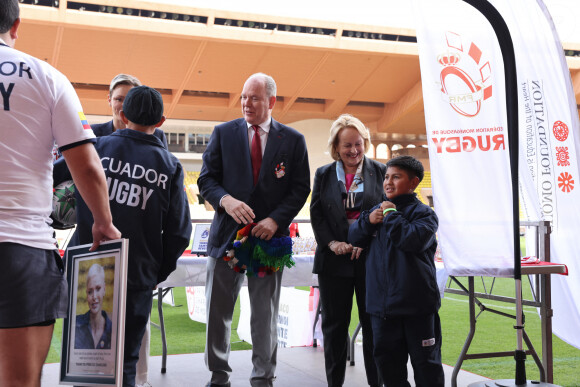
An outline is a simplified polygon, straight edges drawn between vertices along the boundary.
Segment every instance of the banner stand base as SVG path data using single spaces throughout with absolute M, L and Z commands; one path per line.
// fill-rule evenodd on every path
M 520 384 L 516 385 L 514 379 L 503 379 L 501 380 L 494 380 L 478 382 L 469 384 L 468 387 L 523 387 L 521 386 L 528 387 L 552 387 L 552 386 L 556 387 L 560 387 L 560 386 L 553 384 L 543 382 L 535 381 L 527 381 L 526 384 Z

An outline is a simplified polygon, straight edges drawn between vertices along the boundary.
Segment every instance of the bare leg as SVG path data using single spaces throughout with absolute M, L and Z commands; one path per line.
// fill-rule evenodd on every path
M 0 329 L 0 386 L 7 387 L 40 387 L 40 378 L 42 369 L 48 353 L 52 336 L 54 325 L 48 326 L 37 326 L 20 328 Z

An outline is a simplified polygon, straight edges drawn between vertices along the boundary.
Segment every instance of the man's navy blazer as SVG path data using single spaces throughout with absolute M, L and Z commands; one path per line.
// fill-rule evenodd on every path
M 91 127 L 96 137 L 100 137 L 107 136 L 111 134 L 115 131 L 114 129 L 113 120 L 103 123 L 96 124 L 92 124 Z M 154 136 L 159 138 L 166 149 L 168 149 L 167 139 L 164 132 L 160 128 L 155 128 Z
M 221 199 L 226 194 L 244 202 L 253 209 L 255 216 L 254 223 L 270 216 L 278 225 L 278 234 L 289 235 L 288 226 L 302 208 L 310 192 L 310 172 L 306 145 L 304 137 L 301 133 L 272 119 L 257 183 L 254 187 L 253 181 L 247 123 L 241 118 L 215 126 L 203 156 L 202 169 L 197 183 L 202 197 L 210 203 L 216 210 L 210 230 L 207 254 L 212 257 L 220 258 L 224 255 L 227 245 L 233 241 L 236 231 L 242 227 L 218 205 Z

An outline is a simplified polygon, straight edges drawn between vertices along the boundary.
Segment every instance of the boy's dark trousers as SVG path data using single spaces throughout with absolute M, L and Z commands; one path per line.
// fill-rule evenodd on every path
M 428 315 L 391 317 L 381 318 L 372 314 L 371 319 L 374 342 L 374 357 L 385 387 L 411 386 L 407 380 L 407 368 L 408 356 L 410 355 L 413 368 L 415 382 L 417 387 L 444 387 L 444 374 L 441 361 L 441 328 L 438 313 Z
M 137 290 L 127 289 L 124 350 L 123 375 L 123 387 L 135 387 L 136 367 L 139 357 L 139 353 L 143 336 L 147 325 L 152 305 L 152 289 L 142 290 Z

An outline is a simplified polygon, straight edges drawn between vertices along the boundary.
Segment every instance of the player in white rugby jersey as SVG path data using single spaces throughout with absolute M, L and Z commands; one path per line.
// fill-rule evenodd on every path
M 67 305 L 67 288 L 62 260 L 59 255 L 49 217 L 52 206 L 52 148 L 55 141 L 70 167 L 73 178 L 94 216 L 93 235 L 93 249 L 102 241 L 120 238 L 120 232 L 113 226 L 109 205 L 107 187 L 100 161 L 93 145 L 94 135 L 84 116 L 78 97 L 67 78 L 45 62 L 14 49 L 20 23 L 18 0 L 0 0 L 0 263 L 2 267 L 0 273 L 0 310 L 0 386 L 40 386 L 40 373 L 50 345 L 55 319 L 65 316 Z

